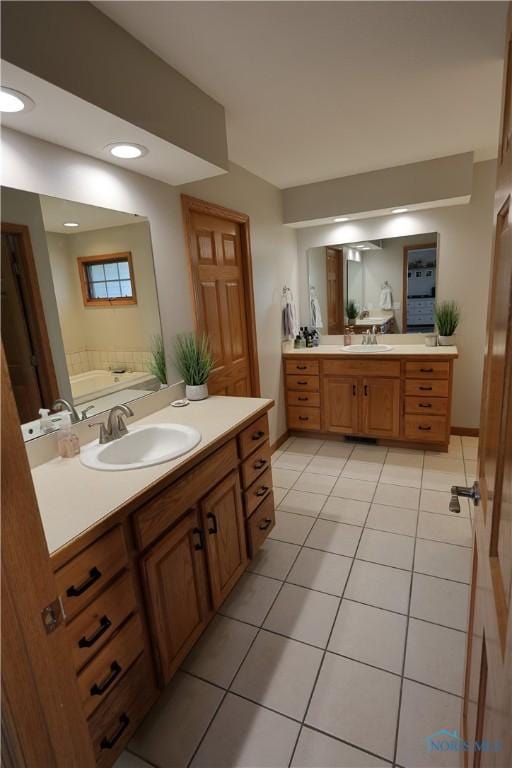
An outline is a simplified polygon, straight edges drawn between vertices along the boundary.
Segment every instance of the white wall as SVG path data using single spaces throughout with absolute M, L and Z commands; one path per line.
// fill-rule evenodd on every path
M 323 328 L 319 331 L 326 334 L 328 327 L 327 294 L 327 272 L 326 247 L 311 248 L 308 253 L 308 265 L 309 287 L 314 287 L 317 300 L 318 300 L 322 317 Z M 304 319 L 305 324 L 311 324 L 311 314 L 310 311 Z
M 299 266 L 301 320 L 307 319 L 307 249 L 316 246 L 371 239 L 439 232 L 438 299 L 455 299 L 461 306 L 463 316 L 456 336 L 460 357 L 454 364 L 455 376 L 452 423 L 457 426 L 477 427 L 479 423 L 481 384 L 483 369 L 487 304 L 492 238 L 492 217 L 496 171 L 495 160 L 474 164 L 472 203 L 465 205 L 416 211 L 405 214 L 353 221 L 345 224 L 334 224 L 297 230 Z

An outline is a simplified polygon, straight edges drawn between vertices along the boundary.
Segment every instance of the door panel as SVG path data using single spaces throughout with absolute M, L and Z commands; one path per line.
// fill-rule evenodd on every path
M 358 398 L 359 385 L 357 379 L 353 377 L 324 377 L 323 382 L 323 430 L 336 433 L 347 434 L 355 433 L 359 431 L 358 420 L 359 407 Z
M 343 289 L 343 250 L 334 248 L 326 248 L 327 297 L 328 331 L 329 334 L 342 334 L 344 330 Z
M 400 417 L 400 380 L 396 379 L 374 378 L 365 378 L 362 383 L 362 431 L 370 436 L 399 437 Z

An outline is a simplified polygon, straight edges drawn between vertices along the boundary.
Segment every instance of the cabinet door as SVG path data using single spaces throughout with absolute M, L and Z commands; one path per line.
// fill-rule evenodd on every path
M 202 514 L 205 531 L 210 581 L 214 609 L 221 604 L 241 576 L 248 562 L 244 520 L 238 472 L 233 472 L 202 500 Z
M 322 427 L 324 431 L 346 434 L 358 433 L 358 397 L 359 383 L 356 377 L 332 377 L 326 376 L 323 382 L 322 416 L 323 422 Z
M 364 434 L 375 437 L 398 437 L 400 420 L 400 379 L 372 378 L 362 379 L 362 430 Z
M 164 683 L 168 682 L 206 626 L 211 612 L 210 606 L 206 562 L 204 548 L 204 535 L 200 527 L 198 514 L 194 509 L 157 544 L 149 552 L 142 561 L 147 603 L 150 615 L 152 633 L 158 655 L 161 677 Z

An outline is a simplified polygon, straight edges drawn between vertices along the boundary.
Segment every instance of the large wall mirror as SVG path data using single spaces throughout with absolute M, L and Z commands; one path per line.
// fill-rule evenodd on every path
M 343 334 L 347 328 L 361 334 L 375 327 L 381 333 L 420 333 L 433 331 L 438 267 L 438 233 L 426 233 L 417 235 L 347 243 L 312 248 L 308 250 L 308 278 L 310 325 L 317 328 L 321 334 Z
M 44 426 L 48 432 L 58 428 L 62 410 L 70 409 L 74 421 L 92 417 L 117 405 L 133 401 L 167 385 L 149 222 L 142 216 L 96 207 L 8 188 L 2 188 L 1 334 L 25 441 L 41 435 L 40 409 L 49 409 L 51 413 Z

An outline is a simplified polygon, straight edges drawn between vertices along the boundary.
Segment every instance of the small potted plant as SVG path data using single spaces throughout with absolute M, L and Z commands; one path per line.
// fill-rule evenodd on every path
M 358 311 L 356 303 L 353 299 L 348 299 L 346 307 L 346 313 L 349 323 L 353 323 L 356 319 L 358 315 Z
M 151 351 L 152 359 L 149 366 L 151 372 L 160 383 L 162 385 L 167 385 L 167 379 L 166 362 L 165 351 L 162 336 L 159 334 L 154 337 Z
M 207 381 L 210 373 L 214 366 L 214 361 L 211 353 L 209 341 L 205 333 L 200 336 L 193 333 L 177 335 L 175 342 L 175 354 L 174 359 L 176 367 L 185 382 L 187 399 L 195 401 L 204 399 L 208 397 Z
M 460 309 L 458 305 L 455 301 L 444 301 L 435 304 L 435 320 L 438 332 L 438 343 L 442 346 L 449 346 L 454 344 L 454 335 L 460 321 Z

